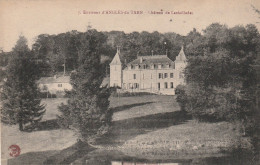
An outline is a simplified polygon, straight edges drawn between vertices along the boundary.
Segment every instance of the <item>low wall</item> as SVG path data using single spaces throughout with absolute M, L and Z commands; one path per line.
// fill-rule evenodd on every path
M 141 92 L 152 93 L 160 95 L 175 95 L 175 89 L 173 88 L 169 88 L 171 89 L 159 89 L 161 90 L 155 89 L 117 89 L 118 94 L 119 93 L 123 93 L 126 92 L 133 93 L 131 92 L 136 93 Z

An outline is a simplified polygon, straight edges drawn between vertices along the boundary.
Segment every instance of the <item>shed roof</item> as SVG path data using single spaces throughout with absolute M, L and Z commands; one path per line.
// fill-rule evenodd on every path
M 109 86 L 110 78 L 111 77 L 105 77 L 102 82 L 101 85 L 101 87 Z
M 60 77 L 56 77 L 58 78 L 52 77 L 43 77 L 39 79 L 41 80 L 38 80 L 38 83 L 44 84 L 57 83 L 70 83 L 70 76 L 62 76 Z

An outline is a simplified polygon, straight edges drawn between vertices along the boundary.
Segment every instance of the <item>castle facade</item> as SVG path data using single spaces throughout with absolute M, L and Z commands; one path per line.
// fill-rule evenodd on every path
M 186 57 L 182 47 L 175 61 L 173 61 L 166 56 L 168 55 L 160 55 L 140 56 L 136 59 L 129 63 L 123 69 L 123 66 L 120 55 L 120 51 L 118 48 L 116 54 L 110 64 L 110 87 L 119 87 L 121 92 L 144 92 L 160 94 L 169 95 L 174 95 L 176 86 L 180 84 L 184 84 L 184 76 L 183 72 L 186 65 Z

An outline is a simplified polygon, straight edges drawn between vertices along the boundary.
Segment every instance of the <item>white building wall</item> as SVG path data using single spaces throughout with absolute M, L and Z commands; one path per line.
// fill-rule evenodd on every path
M 120 65 L 110 65 L 110 87 L 112 87 L 116 86 L 121 87 L 122 85 L 122 66 Z
M 178 70 L 183 71 L 186 66 L 186 62 L 180 61 L 175 61 L 175 69 Z
M 47 91 L 48 91 L 52 94 L 56 94 L 56 92 L 63 92 L 65 90 L 72 90 L 72 85 L 69 83 L 49 83 L 47 84 L 39 84 L 39 87 L 41 91 L 44 91 L 45 86 L 47 87 Z
M 123 83 L 122 89 L 135 92 L 149 92 L 162 94 L 175 95 L 174 91 L 177 85 L 185 83 L 184 82 L 184 80 L 180 75 L 181 70 L 171 69 L 173 68 L 165 69 L 147 69 L 129 70 L 126 68 L 123 72 Z M 158 87 L 158 83 L 160 83 L 160 90 Z M 161 78 L 159 78 L 159 73 L 161 73 Z M 171 73 L 173 73 L 173 77 L 171 79 Z M 167 83 L 167 87 L 166 89 L 165 83 Z M 172 89 L 171 83 L 173 83 L 173 87 Z M 166 79 L 165 74 L 167 74 L 167 78 Z M 135 85 L 138 84 L 138 86 Z M 135 74 L 135 79 L 134 77 Z

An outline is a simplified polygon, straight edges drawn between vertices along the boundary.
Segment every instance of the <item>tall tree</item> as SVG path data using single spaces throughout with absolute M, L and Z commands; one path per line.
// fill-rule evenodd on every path
M 13 55 L 9 63 L 7 68 L 7 72 L 6 81 L 4 82 L 3 89 L 1 95 L 2 106 L 1 113 L 1 121 L 6 124 L 19 124 L 19 130 L 22 131 L 24 130 L 24 125 L 28 123 L 32 124 L 40 120 L 45 112 L 45 106 L 41 105 L 41 101 L 39 97 L 39 92 L 37 87 L 36 80 L 39 78 L 36 64 L 32 54 L 27 45 L 27 41 L 25 37 L 21 36 L 13 49 Z
M 70 97 L 66 105 L 62 104 L 59 108 L 62 114 L 58 117 L 61 124 L 64 124 L 75 130 L 78 134 L 80 139 L 84 141 L 87 141 L 93 138 L 94 136 L 99 135 L 106 131 L 108 127 L 111 120 L 111 114 L 109 110 L 108 110 L 110 93 L 108 88 L 100 88 L 103 79 L 104 73 L 101 66 L 99 49 L 106 40 L 106 37 L 101 33 L 94 30 L 88 30 L 85 34 L 81 36 L 80 45 L 78 45 L 78 54 L 79 56 L 78 61 L 79 65 L 75 72 L 73 72 L 71 76 L 71 80 L 73 85 L 73 89 L 70 95 Z

